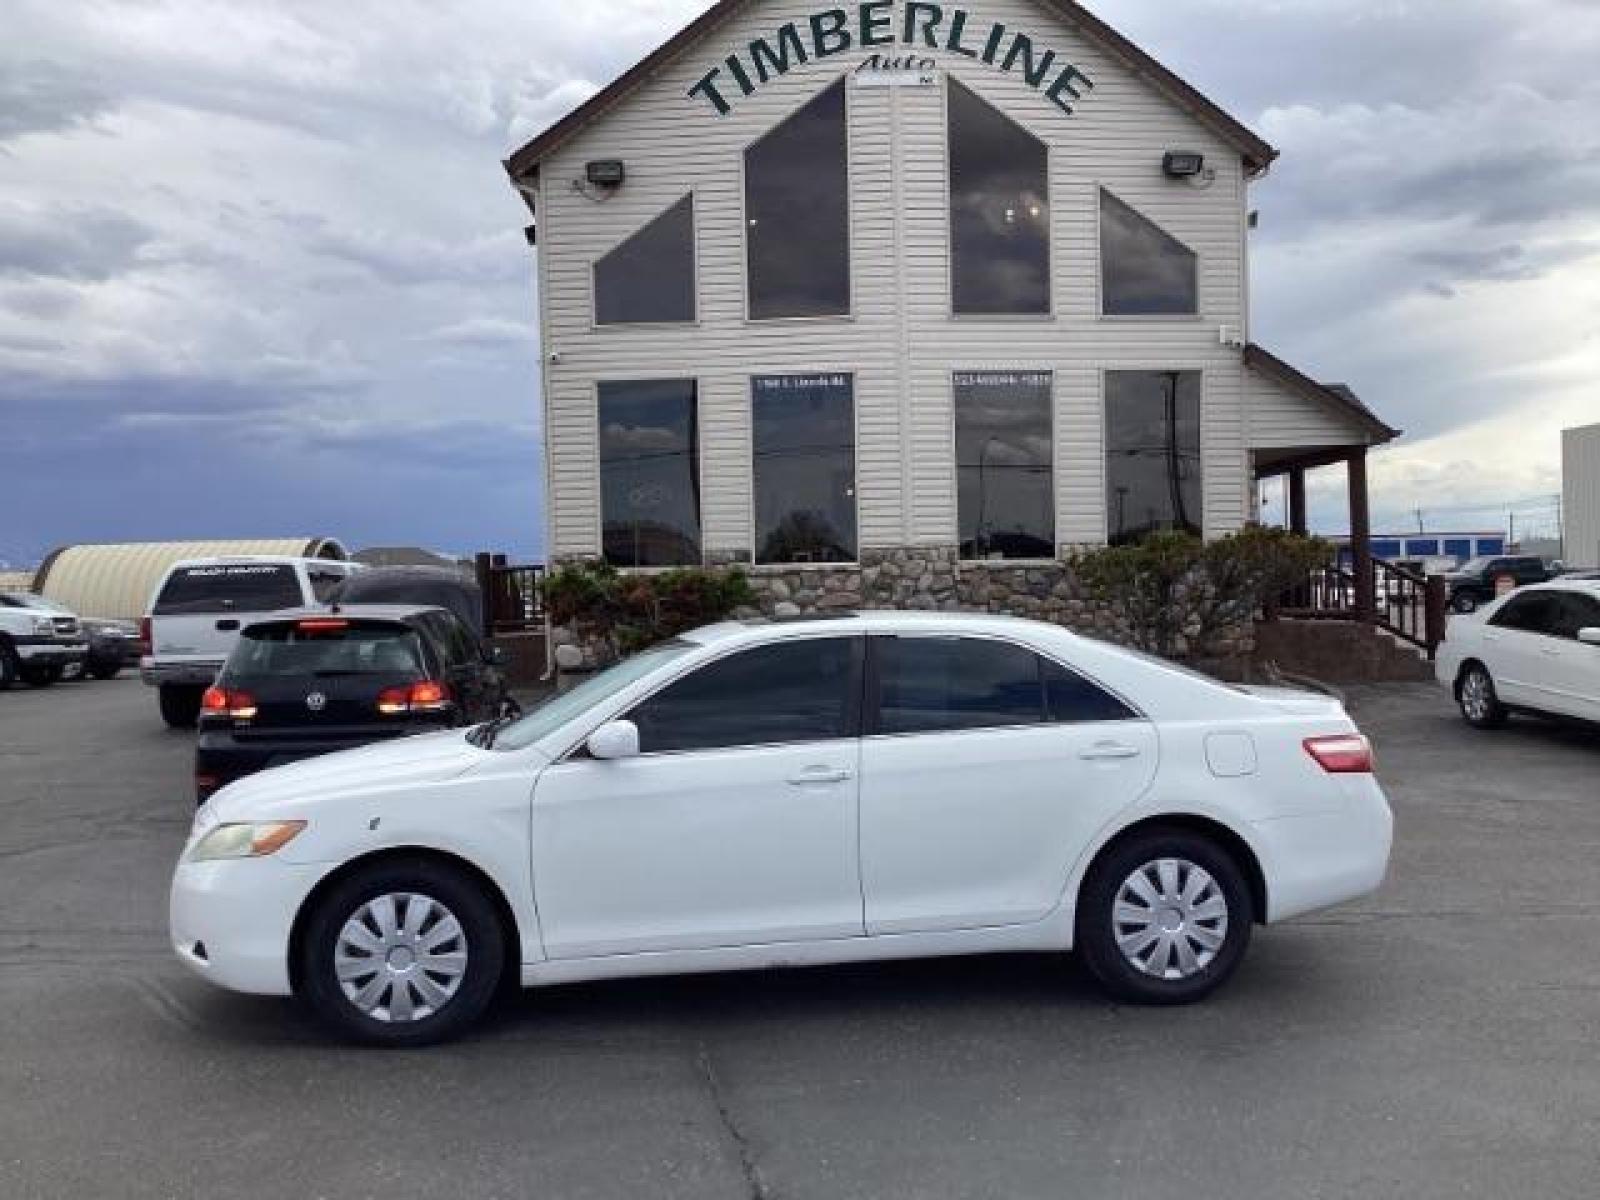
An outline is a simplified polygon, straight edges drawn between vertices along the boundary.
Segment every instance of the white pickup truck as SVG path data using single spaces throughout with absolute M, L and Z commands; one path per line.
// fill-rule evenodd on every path
M 70 667 L 83 665 L 89 651 L 87 638 L 76 615 L 32 593 L 0 593 L 0 690 L 5 690 L 20 680 L 37 687 L 44 687 L 59 681 Z
M 192 728 L 196 723 L 205 689 L 211 685 L 238 638 L 240 629 L 261 617 L 278 610 L 318 605 L 360 565 L 350 562 L 271 556 L 245 556 L 181 561 L 172 567 L 155 590 L 142 634 L 150 650 L 140 663 L 142 681 L 158 689 L 162 717 L 173 728 Z

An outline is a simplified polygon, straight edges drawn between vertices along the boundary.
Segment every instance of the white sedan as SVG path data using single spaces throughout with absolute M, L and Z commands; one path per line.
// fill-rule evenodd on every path
M 399 741 L 268 771 L 221 790 L 199 813 L 172 883 L 171 936 L 180 959 L 213 983 L 243 992 L 299 996 L 340 1033 L 371 1042 L 412 1045 L 453 1035 L 477 1019 L 508 972 L 526 987 L 590 979 L 993 952 L 1078 952 L 1110 993 L 1136 1002 L 1180 1003 L 1206 996 L 1237 968 L 1255 924 L 1276 922 L 1371 893 L 1386 875 L 1393 821 L 1365 740 L 1336 701 L 1312 692 L 1234 688 L 1051 626 L 1004 618 L 886 613 L 827 620 L 718 624 L 641 653 L 515 721 Z
M 1530 712 L 1600 722 L 1600 581 L 1565 579 L 1547 584 L 1524 587 L 1488 606 L 1477 619 L 1453 618 L 1436 660 L 1437 677 L 1452 691 L 1466 720 L 1479 728 L 1500 728 L 1512 712 Z

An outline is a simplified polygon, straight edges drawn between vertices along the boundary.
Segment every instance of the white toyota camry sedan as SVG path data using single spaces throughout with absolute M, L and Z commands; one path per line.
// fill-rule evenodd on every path
M 171 885 L 171 937 L 180 959 L 216 985 L 248 993 L 298 996 L 343 1035 L 378 1043 L 415 1044 L 453 1036 L 480 1016 L 507 975 L 533 986 L 589 979 L 995 952 L 1076 952 L 1113 996 L 1164 1005 L 1207 995 L 1237 969 L 1255 924 L 1274 923 L 1373 892 L 1387 872 L 1393 821 L 1364 737 L 1334 699 L 1300 691 L 1231 687 L 1052 626 L 1004 618 L 884 612 L 822 621 L 723 623 L 654 647 L 515 720 L 394 742 L 270 770 L 222 789 L 200 811 Z

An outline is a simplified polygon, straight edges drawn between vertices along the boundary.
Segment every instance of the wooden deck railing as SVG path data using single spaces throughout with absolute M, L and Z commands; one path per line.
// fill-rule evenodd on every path
M 1446 587 L 1442 577 L 1425 577 L 1382 560 L 1372 560 L 1372 624 L 1400 640 L 1424 650 L 1432 659 L 1443 640 L 1448 613 Z M 1357 621 L 1362 619 L 1362 601 L 1355 572 L 1335 565 L 1315 570 L 1304 583 L 1290 589 L 1268 615 L 1305 620 Z

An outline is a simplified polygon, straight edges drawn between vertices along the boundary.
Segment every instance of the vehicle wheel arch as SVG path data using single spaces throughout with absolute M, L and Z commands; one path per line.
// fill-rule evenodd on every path
M 1467 675 L 1474 667 L 1482 670 L 1493 680 L 1493 673 L 1485 662 L 1476 657 L 1466 657 L 1460 664 L 1456 672 L 1452 688 L 1455 698 L 1459 701 L 1461 697 L 1461 691 Z
M 1248 840 L 1234 828 L 1214 817 L 1188 812 L 1172 812 L 1148 816 L 1118 829 L 1094 849 L 1078 873 L 1073 890 L 1074 912 L 1078 907 L 1083 889 L 1097 865 L 1126 841 L 1158 831 L 1174 831 L 1200 836 L 1212 842 L 1232 859 L 1244 878 L 1249 890 L 1254 924 L 1265 925 L 1269 911 L 1269 892 L 1259 856 Z
M 296 993 L 300 993 L 304 940 L 310 915 L 333 888 L 353 875 L 377 865 L 425 861 L 446 866 L 463 874 L 483 889 L 496 913 L 506 956 L 507 980 L 519 980 L 523 957 L 520 927 L 505 891 L 490 872 L 460 854 L 427 845 L 400 845 L 375 850 L 344 862 L 320 880 L 302 902 L 292 925 L 287 947 L 290 982 Z

